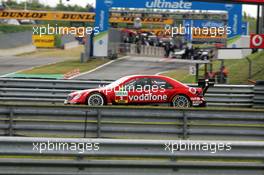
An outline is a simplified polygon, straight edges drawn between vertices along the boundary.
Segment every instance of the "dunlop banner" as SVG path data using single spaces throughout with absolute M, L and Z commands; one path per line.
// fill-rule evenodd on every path
M 48 20 L 67 21 L 71 21 L 90 22 L 94 22 L 95 20 L 95 14 L 93 13 L 77 12 L 71 12 L 41 11 L 32 11 L 12 10 L 7 10 L 3 11 L 0 11 L 0 19 L 21 19 L 42 20 Z M 141 22 L 144 24 L 166 24 L 170 25 L 174 23 L 173 19 L 168 18 L 150 17 L 144 17 L 146 18 L 141 18 Z M 111 16 L 109 22 L 114 23 L 134 23 L 135 18 L 137 17 L 131 17 Z
M 174 23 L 173 19 L 166 18 L 150 17 L 143 17 L 145 18 L 140 18 L 142 23 L 145 24 L 166 24 L 170 25 Z M 137 17 L 120 17 L 115 16 L 111 17 L 109 22 L 112 23 L 134 23 L 134 22 Z
M 149 29 L 143 28 L 145 29 L 140 29 L 139 32 L 144 32 L 142 33 L 146 32 L 150 32 L 156 35 L 157 36 L 165 36 L 163 37 L 167 36 L 165 37 L 171 36 L 171 33 L 169 33 L 164 29 L 163 28 Z M 135 33 L 139 31 L 133 30 L 131 30 L 134 31 Z M 122 29 L 120 30 L 124 30 L 126 29 Z
M 149 32 L 153 33 L 157 36 L 169 36 L 168 32 L 167 34 L 166 31 L 163 29 L 141 29 L 140 32 Z
M 32 39 L 33 45 L 37 47 L 38 48 L 51 48 L 55 47 L 55 36 L 53 35 L 32 35 Z
M 0 19 L 22 19 L 41 20 L 49 20 L 68 21 L 79 21 L 90 22 L 94 22 L 95 14 L 93 13 L 73 12 L 64 12 L 44 11 L 32 11 L 12 10 L 6 10 L 4 11 L 0 11 Z
M 192 34 L 192 38 L 195 39 L 226 39 L 227 37 L 226 31 L 218 28 L 208 28 L 210 29 L 196 28 L 198 29 L 193 29 Z

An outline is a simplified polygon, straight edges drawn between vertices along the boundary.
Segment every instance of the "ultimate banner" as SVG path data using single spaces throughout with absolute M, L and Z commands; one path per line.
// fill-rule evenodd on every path
M 253 4 L 263 4 L 264 6 L 264 0 L 217 0 L 213 1 L 216 2 L 231 3 L 238 3 Z M 194 0 L 197 1 L 205 1 L 212 2 L 212 0 Z

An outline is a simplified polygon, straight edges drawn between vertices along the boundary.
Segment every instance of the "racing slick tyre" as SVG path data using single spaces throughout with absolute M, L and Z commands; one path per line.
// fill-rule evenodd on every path
M 105 103 L 104 97 L 99 93 L 94 93 L 90 95 L 89 95 L 87 99 L 87 105 L 90 106 L 103 106 Z
M 189 108 L 191 106 L 191 102 L 190 101 L 186 96 L 182 95 L 177 95 L 172 99 L 171 106 L 178 108 Z

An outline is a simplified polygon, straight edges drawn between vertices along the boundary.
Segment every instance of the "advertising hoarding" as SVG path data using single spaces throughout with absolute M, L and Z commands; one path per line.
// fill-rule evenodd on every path
M 53 35 L 32 35 L 32 39 L 33 45 L 37 47 L 38 48 L 51 48 L 55 47 L 55 36 Z

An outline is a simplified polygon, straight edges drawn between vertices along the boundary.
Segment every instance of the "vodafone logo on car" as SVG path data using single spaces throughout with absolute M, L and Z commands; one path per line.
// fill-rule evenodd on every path
M 129 100 L 132 101 L 166 101 L 168 97 L 166 96 L 168 95 L 154 95 L 151 93 L 149 94 L 144 94 L 137 96 L 138 95 L 130 96 L 129 95 Z
M 264 34 L 253 34 L 251 35 L 250 44 L 250 48 L 264 48 Z

